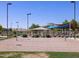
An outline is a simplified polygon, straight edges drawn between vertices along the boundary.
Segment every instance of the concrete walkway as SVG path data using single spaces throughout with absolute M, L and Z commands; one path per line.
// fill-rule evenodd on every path
M 0 51 L 51 51 L 64 52 L 79 52 L 79 40 L 68 40 L 70 39 L 65 40 L 64 38 L 26 38 L 18 37 L 18 41 L 16 41 L 16 38 L 9 39 L 1 41 L 0 42 Z

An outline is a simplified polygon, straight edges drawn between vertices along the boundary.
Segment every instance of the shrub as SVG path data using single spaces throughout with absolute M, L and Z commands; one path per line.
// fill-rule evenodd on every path
M 47 39 L 48 38 L 52 37 L 50 35 L 46 35 Z
M 25 34 L 21 37 L 27 37 L 27 35 Z

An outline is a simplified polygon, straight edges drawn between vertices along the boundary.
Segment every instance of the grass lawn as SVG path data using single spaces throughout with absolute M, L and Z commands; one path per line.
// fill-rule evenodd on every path
M 44 53 L 48 55 L 48 58 L 79 58 L 79 52 L 0 52 L 0 58 L 23 58 L 23 55 L 27 55 L 26 56 L 29 54 L 35 54 Z M 29 58 L 30 58 L 30 57 L 29 56 Z
M 47 52 L 47 53 L 50 59 L 51 58 L 79 58 L 79 52 Z

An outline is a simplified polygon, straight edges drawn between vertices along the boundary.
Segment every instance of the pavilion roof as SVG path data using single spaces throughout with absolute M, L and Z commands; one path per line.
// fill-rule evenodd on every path
M 40 27 L 36 28 L 30 30 L 50 30 L 48 28 Z

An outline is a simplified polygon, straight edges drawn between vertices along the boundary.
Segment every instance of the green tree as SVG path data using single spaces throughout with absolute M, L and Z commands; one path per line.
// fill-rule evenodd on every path
M 72 30 L 75 30 L 78 26 L 78 24 L 76 20 L 71 20 L 70 24 L 71 22 L 71 26 Z
M 12 28 L 10 28 L 9 31 L 12 31 Z
M 69 24 L 68 20 L 66 20 L 62 23 L 65 24 Z
M 0 32 L 1 34 L 3 27 L 2 29 L 2 25 L 0 25 Z
M 37 24 L 38 25 L 34 24 L 31 24 L 33 25 L 29 28 L 31 29 L 41 27 Z
M 78 28 L 79 26 L 79 21 L 78 23 Z
M 13 33 L 16 35 L 16 31 L 14 29 Z

